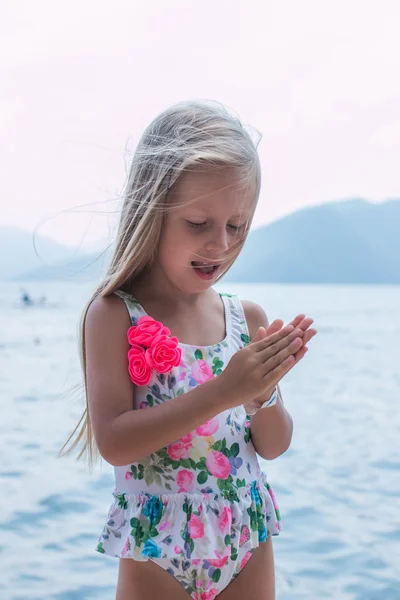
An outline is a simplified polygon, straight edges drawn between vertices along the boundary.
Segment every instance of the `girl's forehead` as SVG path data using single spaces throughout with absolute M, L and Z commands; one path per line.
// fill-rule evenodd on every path
M 230 167 L 225 167 L 217 169 L 199 169 L 184 172 L 173 187 L 172 203 L 184 208 L 201 211 L 226 207 L 235 212 L 241 213 L 245 210 L 250 212 L 254 209 L 256 201 L 256 182 L 252 181 L 237 169 Z

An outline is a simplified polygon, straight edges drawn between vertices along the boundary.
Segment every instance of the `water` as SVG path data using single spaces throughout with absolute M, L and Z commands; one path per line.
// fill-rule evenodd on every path
M 286 454 L 264 466 L 279 500 L 285 530 L 274 540 L 277 580 L 277 600 L 323 599 L 348 600 L 398 600 L 400 596 L 400 417 L 399 404 L 400 370 L 400 288 L 364 286 L 219 285 L 221 291 L 231 291 L 263 305 L 270 319 L 281 317 L 286 321 L 301 311 L 313 317 L 319 331 L 303 361 L 288 374 L 281 385 L 285 402 L 295 421 L 293 444 Z M 92 475 L 73 457 L 56 459 L 57 451 L 79 417 L 83 405 L 77 396 L 64 393 L 80 379 L 77 345 L 78 317 L 90 290 L 89 284 L 52 283 L 27 285 L 34 298 L 45 294 L 52 306 L 31 308 L 18 308 L 19 284 L 2 284 L 0 295 L 0 403 L 0 600 L 108 600 L 114 597 L 118 561 L 94 552 L 110 504 L 113 485 L 112 468 L 105 463 Z

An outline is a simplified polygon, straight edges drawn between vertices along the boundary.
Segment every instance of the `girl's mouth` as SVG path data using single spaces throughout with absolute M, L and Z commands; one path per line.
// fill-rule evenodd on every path
M 219 264 L 215 264 L 198 261 L 192 261 L 192 266 L 197 275 L 203 279 L 212 279 L 215 275 L 220 265 Z

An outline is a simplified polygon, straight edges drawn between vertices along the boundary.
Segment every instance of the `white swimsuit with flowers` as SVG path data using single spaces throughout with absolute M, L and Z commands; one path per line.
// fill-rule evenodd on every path
M 179 439 L 149 455 L 124 466 L 115 467 L 115 482 L 114 499 L 96 550 L 111 556 L 133 558 L 140 561 L 152 559 L 171 572 L 194 598 L 214 598 L 238 573 L 256 547 L 270 535 L 278 535 L 280 530 L 280 516 L 272 490 L 261 470 L 251 438 L 250 420 L 243 407 L 239 406 L 224 411 Z M 249 342 L 249 333 L 241 302 L 237 296 L 220 294 L 225 309 L 226 337 L 222 342 L 209 346 L 178 345 L 182 350 L 182 362 L 166 375 L 154 372 L 148 385 L 136 387 L 135 409 L 144 410 L 187 392 L 221 373 L 234 353 Z M 138 319 L 147 313 L 134 297 L 119 290 L 117 295 L 123 299 L 129 311 L 132 325 L 136 325 Z

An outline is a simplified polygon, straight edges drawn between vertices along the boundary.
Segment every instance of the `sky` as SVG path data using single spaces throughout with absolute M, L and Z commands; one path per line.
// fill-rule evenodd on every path
M 263 180 L 254 226 L 268 223 L 305 206 L 362 197 L 377 203 L 400 196 L 400 37 L 398 33 L 400 10 L 399 0 L 334 0 L 217 1 L 153 0 L 147 3 L 130 0 L 70 0 L 62 3 L 49 0 L 1 0 L 0 9 L 0 127 L 1 195 L 0 226 L 16 226 L 76 247 L 107 244 L 116 222 L 118 197 L 124 185 L 129 158 L 144 128 L 158 113 L 179 100 L 207 98 L 220 101 L 263 136 L 259 148 Z

